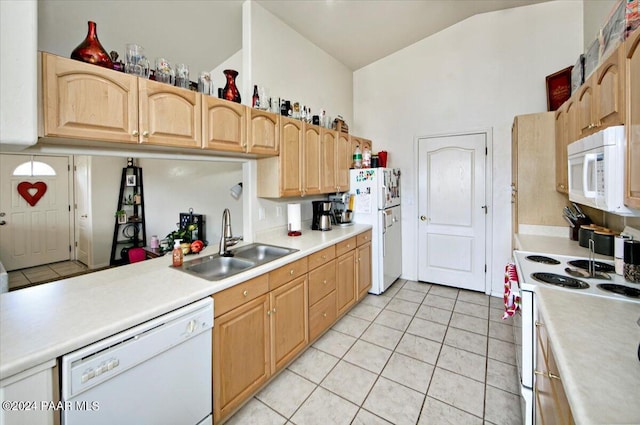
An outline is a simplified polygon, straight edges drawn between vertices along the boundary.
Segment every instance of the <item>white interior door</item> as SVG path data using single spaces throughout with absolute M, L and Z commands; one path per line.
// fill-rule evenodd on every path
M 419 169 L 418 202 L 420 216 L 418 242 L 418 280 L 485 292 L 485 242 L 486 214 L 485 191 L 486 156 L 486 133 L 478 133 L 418 139 Z
M 91 222 L 90 218 L 91 212 L 91 205 L 89 201 L 90 197 L 89 163 L 90 158 L 87 156 L 74 156 L 74 179 L 75 183 L 74 188 L 76 235 L 76 259 L 84 264 L 88 266 L 92 266 L 91 251 Z
M 61 157 L 21 155 L 0 155 L 0 259 L 8 271 L 12 270 L 70 259 L 69 157 Z

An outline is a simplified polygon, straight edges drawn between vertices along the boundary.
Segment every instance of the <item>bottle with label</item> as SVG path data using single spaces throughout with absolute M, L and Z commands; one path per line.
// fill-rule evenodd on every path
M 183 253 L 182 249 L 180 245 L 181 243 L 181 239 L 177 239 L 175 240 L 174 241 L 174 248 L 172 252 L 172 261 L 173 267 L 181 267 L 183 263 Z
M 366 146 L 365 146 L 362 153 L 362 168 L 371 168 L 371 150 Z
M 353 158 L 353 168 L 358 169 L 362 168 L 362 153 L 359 145 L 357 145 L 355 151 L 354 149 Z
M 257 85 L 254 85 L 253 95 L 252 102 L 252 107 L 257 108 L 261 107 L 260 106 L 260 100 L 258 92 L 258 88 Z

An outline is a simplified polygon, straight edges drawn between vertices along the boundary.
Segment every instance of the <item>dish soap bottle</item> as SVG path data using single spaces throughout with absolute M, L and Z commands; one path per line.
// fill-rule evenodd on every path
M 178 239 L 174 240 L 174 248 L 172 252 L 173 267 L 181 267 L 183 263 L 183 253 L 182 249 L 180 245 L 181 243 L 181 239 Z

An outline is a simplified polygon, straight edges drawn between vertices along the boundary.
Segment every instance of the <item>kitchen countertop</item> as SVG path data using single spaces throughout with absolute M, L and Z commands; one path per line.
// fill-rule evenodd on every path
M 589 249 L 578 245 L 578 241 L 573 241 L 566 237 L 547 236 L 526 234 L 515 234 L 516 250 L 538 253 L 553 254 L 580 257 L 589 258 Z M 613 261 L 614 257 L 599 254 L 595 254 L 595 259 L 600 260 L 608 260 Z
M 262 234 L 255 242 L 276 245 L 300 250 L 289 255 L 222 280 L 211 282 L 171 268 L 171 255 L 10 292 L 0 294 L 0 380 L 80 348 L 252 278 L 260 275 L 370 229 L 371 225 L 355 224 L 349 227 L 334 227 L 333 231 L 325 232 L 307 230 L 300 237 L 287 237 L 285 229 Z M 200 254 L 205 255 L 217 253 L 217 243 L 213 243 Z M 185 255 L 185 262 L 198 257 Z
M 576 424 L 623 424 L 640 423 L 640 362 L 637 356 L 638 345 L 640 341 L 640 327 L 636 322 L 640 316 L 640 304 L 569 292 L 540 285 L 536 290 L 537 306 L 543 317 L 574 419 Z

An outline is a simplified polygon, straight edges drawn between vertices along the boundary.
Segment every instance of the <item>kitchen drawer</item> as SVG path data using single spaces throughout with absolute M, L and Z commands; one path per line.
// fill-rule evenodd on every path
M 265 294 L 269 291 L 269 275 L 265 274 L 260 276 L 239 284 L 213 295 L 214 301 L 214 306 L 215 318 L 238 307 L 245 303 Z
M 336 272 L 335 261 L 330 262 L 314 270 L 309 273 L 309 305 L 311 306 L 327 295 L 330 292 L 336 290 Z
M 269 285 L 271 290 L 275 289 L 284 284 L 308 272 L 307 257 L 303 258 L 274 270 L 269 273 Z
M 308 256 L 308 267 L 310 271 L 334 259 L 335 257 L 335 245 L 334 245 L 314 253 Z
M 334 290 L 318 302 L 309 308 L 309 336 L 311 342 L 335 322 L 337 314 L 336 297 L 336 292 Z
M 348 239 L 344 241 L 337 243 L 335 247 L 336 247 L 336 257 L 338 257 L 347 252 L 353 249 L 355 249 L 356 245 L 356 238 L 355 236 L 353 237 Z
M 358 235 L 357 236 L 357 246 L 360 246 L 366 243 L 371 241 L 372 237 L 372 232 L 373 231 L 369 230 L 367 231 L 362 233 Z

